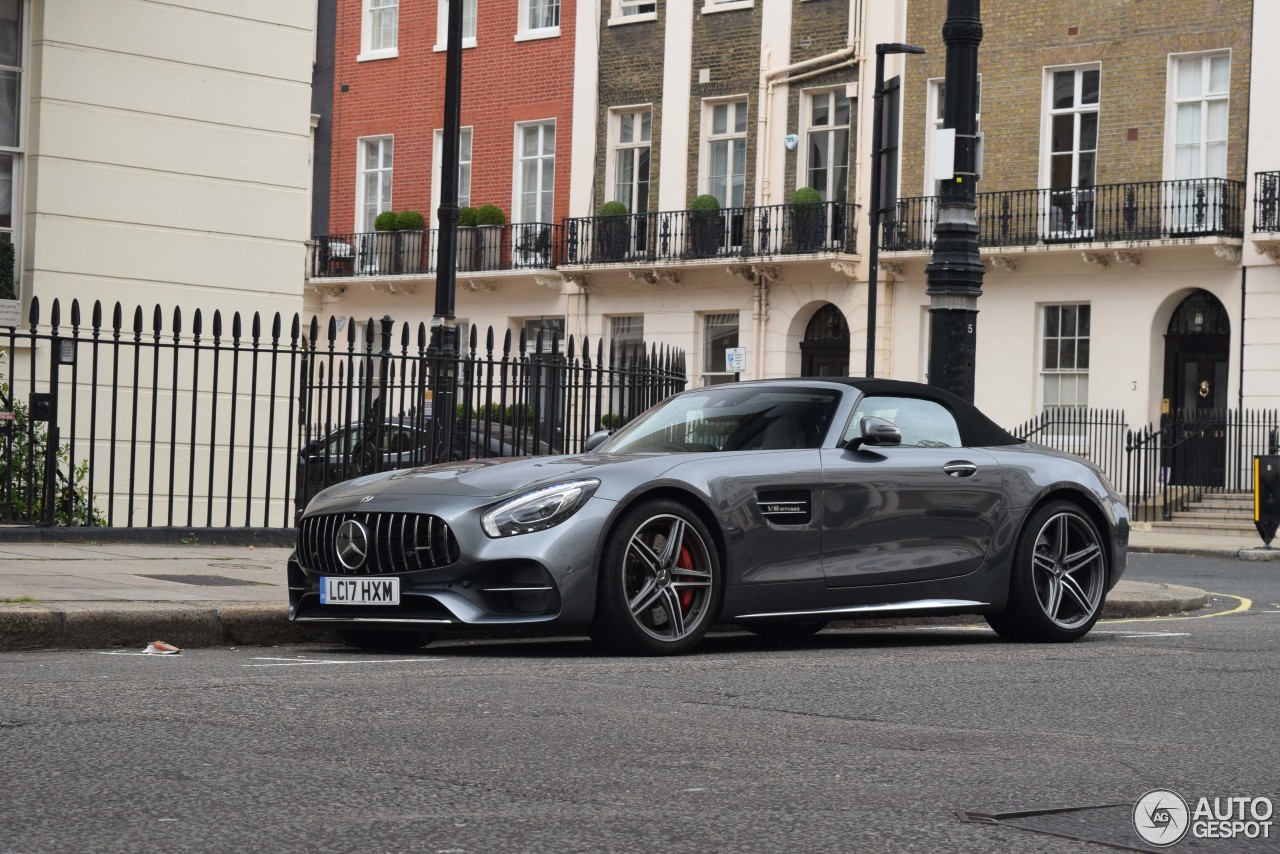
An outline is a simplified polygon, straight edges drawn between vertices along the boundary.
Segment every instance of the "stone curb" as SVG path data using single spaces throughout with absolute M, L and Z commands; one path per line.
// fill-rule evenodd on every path
M 1221 547 L 1204 547 L 1161 545 L 1135 545 L 1131 543 L 1128 549 L 1130 553 L 1159 554 L 1172 554 L 1234 559 L 1246 561 L 1280 561 L 1280 547 L 1274 546 L 1270 548 L 1258 547 L 1241 548 Z
M 58 649 L 142 648 L 151 641 L 163 640 L 183 648 L 218 646 L 262 646 L 334 641 L 334 630 L 288 622 L 286 605 L 231 604 L 198 606 L 163 603 L 87 603 L 54 608 L 33 604 L 0 604 L 0 652 Z M 1136 592 L 1107 601 L 1102 619 L 1121 619 L 1167 615 L 1204 608 L 1211 596 L 1205 591 L 1174 585 L 1161 585 L 1157 592 Z M 914 625 L 972 625 L 976 619 L 972 614 L 949 617 L 839 621 L 834 625 L 846 628 L 896 628 Z M 446 632 L 445 637 L 464 639 L 578 636 L 579 632 L 545 629 Z

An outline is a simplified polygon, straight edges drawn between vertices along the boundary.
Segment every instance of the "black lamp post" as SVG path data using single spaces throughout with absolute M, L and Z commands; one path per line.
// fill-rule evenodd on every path
M 870 233 L 867 328 L 866 377 L 875 377 L 875 347 L 877 315 L 878 263 L 881 218 L 884 210 L 884 194 L 882 186 L 883 126 L 884 74 L 885 56 L 891 54 L 923 54 L 927 51 L 922 47 L 898 43 L 883 43 L 876 46 L 875 88 L 873 97 L 872 156 L 870 183 L 872 196 L 869 213 Z
M 947 47 L 943 127 L 956 129 L 954 179 L 944 182 L 938 201 L 933 257 L 925 269 L 930 305 L 929 382 L 972 402 L 974 398 L 976 343 L 977 299 L 981 295 L 984 268 L 980 259 L 976 211 L 977 151 L 976 119 L 978 90 L 977 66 L 978 48 L 983 36 L 979 0 L 948 0 L 947 15 L 942 34 Z
M 455 318 L 456 248 L 458 216 L 458 188 L 463 16 L 463 0 L 451 0 L 448 7 L 442 161 L 440 203 L 438 210 L 437 276 L 435 302 L 428 353 L 431 370 L 432 414 L 432 462 L 446 461 L 451 442 L 455 412 L 455 373 L 458 345 Z

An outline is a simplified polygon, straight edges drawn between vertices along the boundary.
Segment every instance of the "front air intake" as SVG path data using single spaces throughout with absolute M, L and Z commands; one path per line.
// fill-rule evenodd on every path
M 456 540 L 445 521 L 431 515 L 407 513 L 342 513 L 305 517 L 299 525 L 298 556 L 300 563 L 308 569 L 334 575 L 369 575 L 416 571 L 443 567 L 456 562 L 460 554 Z

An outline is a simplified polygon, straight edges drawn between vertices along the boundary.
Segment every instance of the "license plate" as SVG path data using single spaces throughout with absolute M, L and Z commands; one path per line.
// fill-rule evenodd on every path
M 322 605 L 385 605 L 392 606 L 400 604 L 400 578 L 362 578 L 322 577 L 320 587 L 320 600 Z

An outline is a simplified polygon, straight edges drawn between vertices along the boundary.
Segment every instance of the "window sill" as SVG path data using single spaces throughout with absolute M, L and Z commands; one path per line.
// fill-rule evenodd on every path
M 477 40 L 473 37 L 464 37 L 462 41 L 462 49 L 468 49 L 477 47 Z M 433 51 L 436 52 L 445 52 L 447 49 L 447 43 L 441 43 L 434 44 Z
M 516 34 L 514 37 L 514 42 L 519 42 L 532 41 L 560 37 L 561 33 L 559 27 L 531 30 Z
M 365 62 L 389 59 L 393 59 L 398 57 L 398 49 L 391 49 L 363 52 L 356 57 L 356 62 Z
M 727 2 L 705 2 L 700 12 L 704 15 L 730 11 L 749 9 L 753 8 L 755 4 L 755 0 L 730 0 Z
M 611 17 L 607 22 L 608 27 L 645 22 L 656 21 L 658 17 L 656 12 L 633 15 Z

